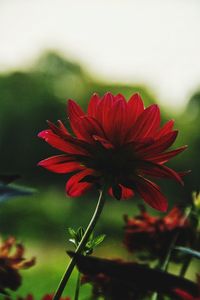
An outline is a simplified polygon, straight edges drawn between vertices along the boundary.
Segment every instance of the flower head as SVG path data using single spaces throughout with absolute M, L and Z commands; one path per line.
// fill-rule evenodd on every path
M 23 245 L 19 243 L 16 243 L 16 242 L 15 238 L 11 237 L 1 243 L 0 248 L 0 292 L 4 292 L 8 288 L 12 290 L 16 290 L 21 284 L 21 277 L 19 273 L 20 268 L 21 269 L 25 269 L 29 268 L 35 264 L 35 258 L 30 258 L 32 259 L 27 260 L 24 258 L 24 254 L 25 250 Z
M 124 243 L 127 248 L 130 252 L 137 253 L 139 250 L 139 254 L 145 254 L 140 251 L 147 252 L 151 258 L 159 258 L 166 255 L 166 250 L 171 241 L 177 232 L 179 232 L 177 244 L 186 245 L 188 246 L 194 239 L 194 231 L 189 221 L 185 216 L 183 212 L 178 207 L 174 207 L 167 215 L 163 217 L 153 216 L 147 213 L 145 209 L 142 206 L 140 214 L 131 218 L 125 215 L 125 234 Z M 176 261 L 179 257 L 174 257 Z
M 74 135 L 70 134 L 61 121 L 58 121 L 58 125 L 48 122 L 50 128 L 39 133 L 39 137 L 43 139 L 52 146 L 65 153 L 63 154 L 54 156 L 40 162 L 39 165 L 51 171 L 58 173 L 73 173 L 66 185 L 66 190 L 68 195 L 74 197 L 80 196 L 96 184 L 100 184 L 105 183 L 110 186 L 109 193 L 117 199 L 122 199 L 132 197 L 136 191 L 150 206 L 162 211 L 166 211 L 167 207 L 167 200 L 161 192 L 159 186 L 147 177 L 168 178 L 173 179 L 182 183 L 181 175 L 164 165 L 167 161 L 181 152 L 186 149 L 186 145 L 175 150 L 165 151 L 171 146 L 175 140 L 178 132 L 173 129 L 173 120 L 167 122 L 164 126 L 160 127 L 160 111 L 158 105 L 151 105 L 145 109 L 142 99 L 138 94 L 134 94 L 127 103 L 123 95 L 119 94 L 115 96 L 110 93 L 106 93 L 101 99 L 96 93 L 92 96 L 86 113 L 72 100 L 68 100 L 68 114 L 71 127 Z

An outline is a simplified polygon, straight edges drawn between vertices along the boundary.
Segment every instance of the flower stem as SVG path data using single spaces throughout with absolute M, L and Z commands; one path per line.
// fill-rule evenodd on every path
M 173 237 L 169 247 L 167 253 L 163 262 L 161 265 L 160 269 L 163 271 L 167 271 L 171 256 L 172 252 L 173 251 L 176 244 L 177 240 L 179 236 L 180 230 L 178 230 Z M 184 223 L 189 216 L 191 212 L 192 208 L 193 207 L 188 207 L 185 212 L 184 217 L 180 225 L 184 224 Z M 157 300 L 159 299 L 159 295 L 156 291 L 152 296 L 151 300 Z
M 75 295 L 74 300 L 78 300 L 79 296 L 80 284 L 80 276 L 81 278 L 80 273 L 78 270 L 78 273 L 76 285 Z
M 105 188 L 99 191 L 99 197 L 97 205 L 93 215 L 87 228 L 80 243 L 79 244 L 75 252 L 75 253 L 80 254 L 82 253 L 92 232 L 93 232 L 95 226 L 100 216 L 104 206 L 105 202 L 105 191 L 106 189 Z M 53 299 L 54 300 L 60 300 L 60 296 L 61 297 L 65 287 L 73 270 L 75 266 L 75 257 L 71 259 L 65 272 L 61 280 L 57 290 Z
M 192 259 L 191 255 L 189 258 L 188 256 L 183 264 L 179 274 L 179 276 L 184 277 L 192 260 Z

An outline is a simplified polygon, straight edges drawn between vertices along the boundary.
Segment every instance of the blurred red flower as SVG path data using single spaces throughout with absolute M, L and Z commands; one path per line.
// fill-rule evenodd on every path
M 183 300 L 200 300 L 200 275 L 198 276 L 197 276 L 199 291 L 199 296 L 195 297 L 187 292 L 183 290 L 178 288 L 174 290 L 175 294 L 180 297 L 180 300 L 182 299 Z
M 166 249 L 168 249 L 170 243 L 177 232 L 179 233 L 177 240 L 177 244 L 185 245 L 189 246 L 194 238 L 194 231 L 191 226 L 189 221 L 178 207 L 174 207 L 168 214 L 163 217 L 153 216 L 147 213 L 145 209 L 141 206 L 141 211 L 139 215 L 131 218 L 125 215 L 125 234 L 124 243 L 128 250 L 133 253 L 139 251 L 139 254 L 145 254 L 140 251 L 148 251 L 148 257 L 155 258 L 159 258 L 166 255 Z
M 24 254 L 25 250 L 23 245 L 21 243 L 17 243 L 14 237 L 9 237 L 9 238 L 0 244 L 0 292 L 5 293 L 6 288 L 7 289 L 16 290 L 21 284 L 21 275 L 19 274 L 19 270 L 21 269 L 25 269 L 29 268 L 35 264 L 35 258 L 30 258 L 32 259 L 27 260 L 24 258 Z
M 178 131 L 173 129 L 173 120 L 167 122 L 164 126 L 160 127 L 160 111 L 158 105 L 151 105 L 145 109 L 142 99 L 138 94 L 134 94 L 127 103 L 123 95 L 119 94 L 115 96 L 110 93 L 106 93 L 102 99 L 96 94 L 92 95 L 86 115 L 82 110 L 74 101 L 68 100 L 68 113 L 71 127 L 75 137 L 70 134 L 61 121 L 58 121 L 58 125 L 48 122 L 50 128 L 39 133 L 39 137 L 43 139 L 52 146 L 65 153 L 64 154 L 51 157 L 40 162 L 39 165 L 51 171 L 58 173 L 68 173 L 75 172 L 68 181 L 66 185 L 66 190 L 68 195 L 74 197 L 82 195 L 93 186 L 105 182 L 110 185 L 109 193 L 117 199 L 123 199 L 132 197 L 136 191 L 150 206 L 161 211 L 166 211 L 167 207 L 167 201 L 161 192 L 158 185 L 146 178 L 148 176 L 174 179 L 183 184 L 180 174 L 164 165 L 170 159 L 185 150 L 186 146 L 181 147 L 175 150 L 165 152 L 174 142 L 177 136 Z

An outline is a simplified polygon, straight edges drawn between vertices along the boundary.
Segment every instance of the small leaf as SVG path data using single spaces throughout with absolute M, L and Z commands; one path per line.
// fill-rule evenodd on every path
M 93 239 L 92 243 L 93 245 L 93 247 L 95 247 L 103 242 L 106 236 L 105 234 L 102 234 Z
M 78 242 L 80 242 L 85 232 L 84 228 L 83 227 L 79 227 L 76 233 Z
M 75 230 L 72 228 L 71 227 L 67 228 L 67 229 L 70 236 L 71 237 L 75 239 L 76 239 L 77 236 Z
M 77 246 L 77 244 L 75 239 L 69 239 L 70 242 L 75 245 L 76 248 Z
M 0 202 L 2 202 L 8 200 L 10 198 L 20 196 L 30 195 L 34 193 L 36 191 L 33 189 L 27 188 L 19 186 L 13 185 L 8 185 L 0 183 Z
M 195 258 L 200 259 L 200 252 L 186 247 L 183 247 L 179 246 L 181 247 L 176 247 L 173 249 L 178 250 L 179 250 L 184 253 L 192 256 Z
M 93 232 L 92 232 L 89 238 L 89 241 L 92 241 L 94 239 L 94 235 Z

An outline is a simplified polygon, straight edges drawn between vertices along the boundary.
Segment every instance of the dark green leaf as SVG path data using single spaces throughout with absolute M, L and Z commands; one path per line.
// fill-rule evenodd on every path
M 2 202 L 8 200 L 10 198 L 20 196 L 30 195 L 34 193 L 35 191 L 35 190 L 19 186 L 13 185 L 8 185 L 0 183 L 0 202 Z
M 78 242 L 80 242 L 85 232 L 84 228 L 83 227 L 79 227 L 76 233 Z

